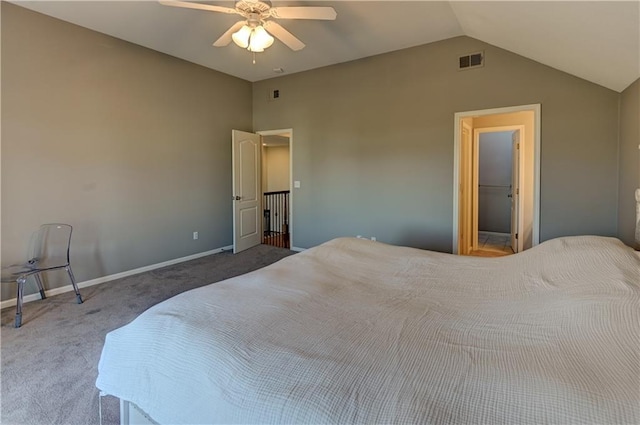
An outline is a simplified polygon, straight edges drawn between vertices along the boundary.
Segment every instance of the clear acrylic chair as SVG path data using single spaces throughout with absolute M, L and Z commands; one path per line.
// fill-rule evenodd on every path
M 17 299 L 15 323 L 15 327 L 20 328 L 22 321 L 22 307 L 24 286 L 29 276 L 33 276 L 38 287 L 42 300 L 46 297 L 40 273 L 58 269 L 65 269 L 68 274 L 75 292 L 78 305 L 83 302 L 74 277 L 70 264 L 69 252 L 72 232 L 72 226 L 67 224 L 53 223 L 42 225 L 32 238 L 29 251 L 28 261 L 23 264 L 13 265 L 3 270 L 3 275 L 8 277 L 17 283 Z

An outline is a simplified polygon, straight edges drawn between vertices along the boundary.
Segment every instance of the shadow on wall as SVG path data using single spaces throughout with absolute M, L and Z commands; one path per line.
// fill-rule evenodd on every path
M 435 232 L 428 227 L 430 226 L 410 226 L 405 229 L 402 235 L 398 241 L 391 241 L 389 242 L 381 238 L 378 239 L 383 242 L 387 242 L 392 244 L 445 253 L 452 253 L 451 238 L 451 228 L 443 229 L 439 232 Z

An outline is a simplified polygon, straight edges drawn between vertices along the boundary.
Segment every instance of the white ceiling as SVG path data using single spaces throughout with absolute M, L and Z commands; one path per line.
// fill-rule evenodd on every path
M 288 74 L 463 35 L 475 38 L 620 92 L 640 77 L 640 0 L 626 1 L 467 1 L 272 1 L 274 7 L 297 5 L 332 6 L 338 12 L 336 21 L 278 20 L 281 24 L 307 45 L 302 51 L 294 52 L 278 41 L 264 52 L 256 55 L 256 64 L 252 65 L 252 54 L 232 44 L 222 48 L 213 47 L 212 43 L 229 27 L 242 17 L 235 15 L 163 6 L 155 1 L 30 1 L 13 0 L 15 4 L 250 81 L 256 81 L 277 76 L 273 68 L 281 68 Z M 234 1 L 212 1 L 208 4 L 233 7 Z

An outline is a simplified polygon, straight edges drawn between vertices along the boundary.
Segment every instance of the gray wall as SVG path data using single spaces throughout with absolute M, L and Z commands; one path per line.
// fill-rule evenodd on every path
M 503 233 L 511 233 L 511 200 L 508 196 L 512 182 L 512 131 L 502 132 L 480 133 L 479 138 L 478 170 L 479 174 L 478 203 L 478 230 Z
M 628 245 L 640 247 L 640 243 L 634 242 L 634 232 L 636 220 L 635 213 L 635 202 L 634 193 L 636 188 L 640 188 L 640 78 L 622 92 L 620 104 L 620 154 L 618 218 L 619 222 L 618 237 Z
M 376 236 L 382 241 L 450 252 L 452 248 L 453 149 L 455 112 L 536 103 L 541 103 L 541 240 L 564 235 L 588 234 L 617 235 L 618 93 L 468 37 L 459 37 L 351 62 L 254 83 L 254 130 L 294 128 L 293 179 L 301 181 L 301 189 L 294 189 L 293 246 L 310 247 L 336 236 L 361 234 Z M 485 49 L 485 67 L 461 72 L 456 69 L 458 55 Z M 267 89 L 280 89 L 281 98 L 270 103 L 267 99 Z
M 251 83 L 2 2 L 2 158 L 2 266 L 24 260 L 30 235 L 43 222 L 67 222 L 74 226 L 71 256 L 76 278 L 82 281 L 218 248 L 232 243 L 231 186 L 231 128 L 252 130 Z M 54 276 L 48 287 L 69 285 L 64 276 Z M 2 299 L 12 298 L 15 292 L 10 285 L 3 285 Z M 192 231 L 199 231 L 199 240 L 192 240 Z
M 283 191 L 290 189 L 290 183 L 289 145 L 266 146 L 263 150 L 262 166 L 266 169 L 264 175 L 267 181 L 263 183 L 263 187 L 266 183 L 266 192 Z

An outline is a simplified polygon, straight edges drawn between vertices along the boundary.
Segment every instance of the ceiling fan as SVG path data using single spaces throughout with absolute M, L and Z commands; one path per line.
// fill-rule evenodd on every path
M 229 28 L 213 45 L 217 47 L 227 46 L 232 40 L 239 46 L 253 52 L 261 52 L 273 44 L 274 39 L 269 32 L 294 51 L 298 51 L 305 47 L 304 43 L 276 22 L 269 19 L 302 19 L 325 20 L 335 20 L 337 15 L 332 7 L 299 6 L 285 7 L 272 7 L 271 1 L 261 0 L 240 0 L 235 2 L 235 7 L 233 8 L 194 2 L 174 0 L 158 0 L 163 5 L 240 15 L 245 19 L 238 22 Z

